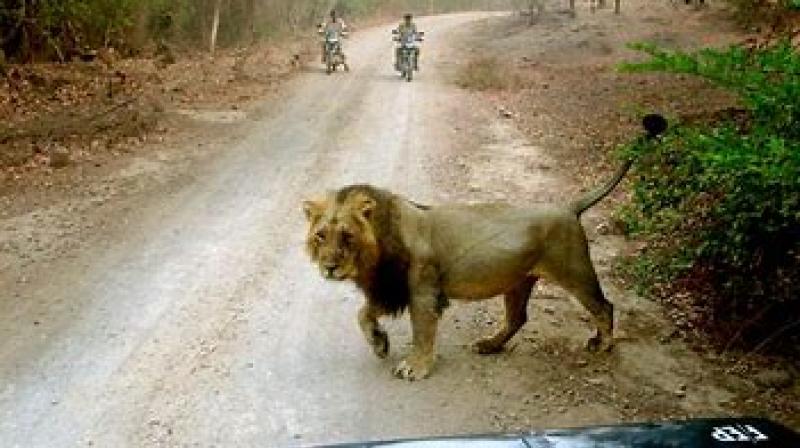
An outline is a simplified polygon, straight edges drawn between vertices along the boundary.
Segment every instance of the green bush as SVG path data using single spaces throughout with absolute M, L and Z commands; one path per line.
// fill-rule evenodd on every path
M 662 71 L 697 75 L 738 94 L 747 113 L 745 121 L 724 120 L 711 126 L 676 125 L 657 145 L 636 144 L 626 148 L 626 153 L 640 158 L 640 177 L 635 181 L 632 203 L 621 212 L 630 230 L 650 240 L 649 248 L 631 267 L 643 288 L 667 298 L 681 288 L 703 292 L 699 305 L 706 310 L 705 321 L 747 339 L 762 337 L 782 328 L 800 334 L 799 326 L 792 326 L 800 312 L 800 55 L 785 42 L 769 48 L 753 52 L 737 46 L 722 50 L 706 49 L 693 54 L 665 51 L 648 44 L 632 45 L 650 56 L 647 62 L 622 65 L 624 71 Z

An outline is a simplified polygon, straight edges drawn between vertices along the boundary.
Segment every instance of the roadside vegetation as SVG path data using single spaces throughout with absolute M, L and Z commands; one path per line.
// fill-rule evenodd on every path
M 621 213 L 629 230 L 649 243 L 643 253 L 628 261 L 627 271 L 634 276 L 641 290 L 691 312 L 683 324 L 717 330 L 727 346 L 744 345 L 760 349 L 796 347 L 800 333 L 800 157 L 800 53 L 785 40 L 757 49 L 734 46 L 724 50 L 707 49 L 694 53 L 662 50 L 652 45 L 640 44 L 632 46 L 650 56 L 648 61 L 623 65 L 624 71 L 660 71 L 698 76 L 738 95 L 742 108 L 725 111 L 706 123 L 678 123 L 656 148 L 632 145 L 625 152 L 641 159 L 633 189 L 633 202 Z
M 793 13 L 800 11 L 800 0 L 728 0 L 728 2 L 734 6 L 736 13 L 736 19 L 745 25 L 756 26 L 767 24 L 771 26 L 781 26 L 791 22 Z
M 21 62 L 48 61 L 66 62 L 74 59 L 87 58 L 98 48 L 112 48 L 126 55 L 132 55 L 155 47 L 172 44 L 187 48 L 209 49 L 213 52 L 217 45 L 228 46 L 248 44 L 261 39 L 307 32 L 310 27 L 327 16 L 327 12 L 333 8 L 346 18 L 361 18 L 378 15 L 396 15 L 403 11 L 411 11 L 417 14 L 465 10 L 478 5 L 482 8 L 504 5 L 502 1 L 489 2 L 473 0 L 386 0 L 378 2 L 366 0 L 304 0 L 300 1 L 282 0 L 266 1 L 260 0 L 9 0 L 0 5 L 0 47 L 7 61 Z

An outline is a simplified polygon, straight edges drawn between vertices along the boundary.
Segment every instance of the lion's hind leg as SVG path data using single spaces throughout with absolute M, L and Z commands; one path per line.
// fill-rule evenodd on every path
M 534 276 L 526 276 L 524 280 L 504 294 L 505 314 L 505 321 L 503 326 L 495 335 L 478 341 L 473 345 L 473 349 L 478 353 L 483 354 L 493 354 L 502 351 L 504 346 L 524 324 L 527 320 L 527 307 L 531 292 L 538 278 Z
M 597 327 L 597 333 L 587 342 L 587 349 L 591 351 L 606 351 L 612 349 L 613 317 L 613 306 L 605 297 L 600 286 L 596 273 L 589 256 L 588 247 L 584 241 L 581 245 L 574 245 L 568 250 L 562 250 L 562 254 L 565 258 L 556 262 L 547 263 L 543 266 L 548 278 L 554 281 L 576 297 L 581 304 L 590 312 Z
M 592 352 L 601 351 L 609 351 L 613 346 L 613 306 L 605 297 L 592 268 L 592 279 L 588 278 L 586 283 L 569 289 L 574 293 L 576 297 L 587 310 L 591 313 L 597 327 L 596 334 L 589 339 L 587 343 L 587 349 Z

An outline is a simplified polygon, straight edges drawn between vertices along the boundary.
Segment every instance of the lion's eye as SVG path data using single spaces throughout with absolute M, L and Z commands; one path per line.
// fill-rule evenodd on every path
M 354 239 L 354 235 L 348 232 L 344 232 L 341 234 L 342 242 L 347 245 L 348 245 L 352 243 Z
M 323 231 L 317 231 L 315 235 L 315 239 L 319 242 L 323 242 L 325 239 L 325 235 Z

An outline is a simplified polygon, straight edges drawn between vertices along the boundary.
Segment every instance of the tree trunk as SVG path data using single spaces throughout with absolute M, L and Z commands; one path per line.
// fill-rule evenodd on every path
M 534 15 L 535 0 L 528 0 L 528 15 L 529 13 L 528 21 L 528 25 L 531 26 L 533 25 L 535 21 L 534 18 L 533 13 Z
M 213 14 L 211 30 L 210 39 L 210 53 L 213 55 L 215 52 L 216 47 L 218 30 L 221 5 L 222 0 L 215 0 Z
M 256 0 L 247 0 L 246 6 L 247 24 L 247 30 L 249 34 L 246 38 L 250 41 L 247 43 L 251 44 L 255 43 L 256 37 L 255 19 L 256 11 Z
M 615 10 L 614 8 L 615 14 L 620 14 L 620 12 L 621 4 L 620 6 L 621 0 L 615 0 Z

